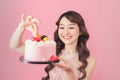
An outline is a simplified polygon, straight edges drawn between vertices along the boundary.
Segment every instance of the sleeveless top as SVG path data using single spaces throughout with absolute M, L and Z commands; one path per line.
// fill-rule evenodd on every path
M 65 71 L 60 68 L 56 66 L 49 72 L 50 80 L 68 80 L 68 76 L 69 77 L 66 72 L 67 71 Z M 73 60 L 73 59 L 77 57 L 79 55 L 76 53 L 72 53 L 74 54 L 63 54 L 60 56 L 64 57 L 64 58 L 69 60 L 73 67 L 74 73 L 77 79 L 78 80 L 78 79 L 80 76 L 80 71 L 78 70 L 79 66 L 78 68 L 78 63 Z

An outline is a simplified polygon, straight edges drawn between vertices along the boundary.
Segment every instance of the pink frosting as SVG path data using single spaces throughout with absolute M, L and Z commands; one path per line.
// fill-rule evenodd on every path
M 47 42 L 38 42 L 30 40 L 27 40 L 25 43 L 25 58 L 26 60 L 35 61 L 40 61 L 49 60 L 50 56 L 55 55 L 56 51 L 56 43 L 53 41 L 52 40 Z

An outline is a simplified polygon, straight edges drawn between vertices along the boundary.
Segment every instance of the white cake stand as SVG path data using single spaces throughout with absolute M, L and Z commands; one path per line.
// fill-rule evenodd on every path
M 38 62 L 34 61 L 29 61 L 24 59 L 24 56 L 22 56 L 19 58 L 21 62 L 32 64 L 52 64 L 60 62 L 58 61 L 60 60 L 50 61 L 51 60 L 45 61 L 36 61 Z

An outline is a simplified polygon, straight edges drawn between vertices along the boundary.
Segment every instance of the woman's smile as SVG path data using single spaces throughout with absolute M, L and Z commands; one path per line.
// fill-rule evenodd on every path
M 62 35 L 63 39 L 68 40 L 72 38 L 72 36 L 63 36 Z

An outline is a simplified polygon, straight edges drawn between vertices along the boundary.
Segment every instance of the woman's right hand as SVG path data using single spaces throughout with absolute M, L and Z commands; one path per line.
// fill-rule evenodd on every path
M 22 15 L 21 18 L 21 23 L 20 21 L 19 25 L 12 35 L 11 39 L 10 40 L 10 48 L 14 50 L 19 52 L 24 53 L 25 46 L 23 41 L 22 40 L 23 35 L 25 29 L 26 30 L 30 31 L 33 35 L 35 38 L 38 32 L 37 33 L 38 28 L 37 30 L 37 24 L 39 23 L 39 19 L 38 21 L 37 19 L 32 17 L 33 16 L 26 16 Z
M 40 23 L 38 19 L 34 18 L 31 16 L 25 16 L 24 13 L 21 17 L 21 21 L 19 25 L 21 27 L 22 27 L 23 30 L 27 30 L 31 32 L 33 35 L 34 36 L 36 36 L 38 32 L 37 24 L 38 25 Z

